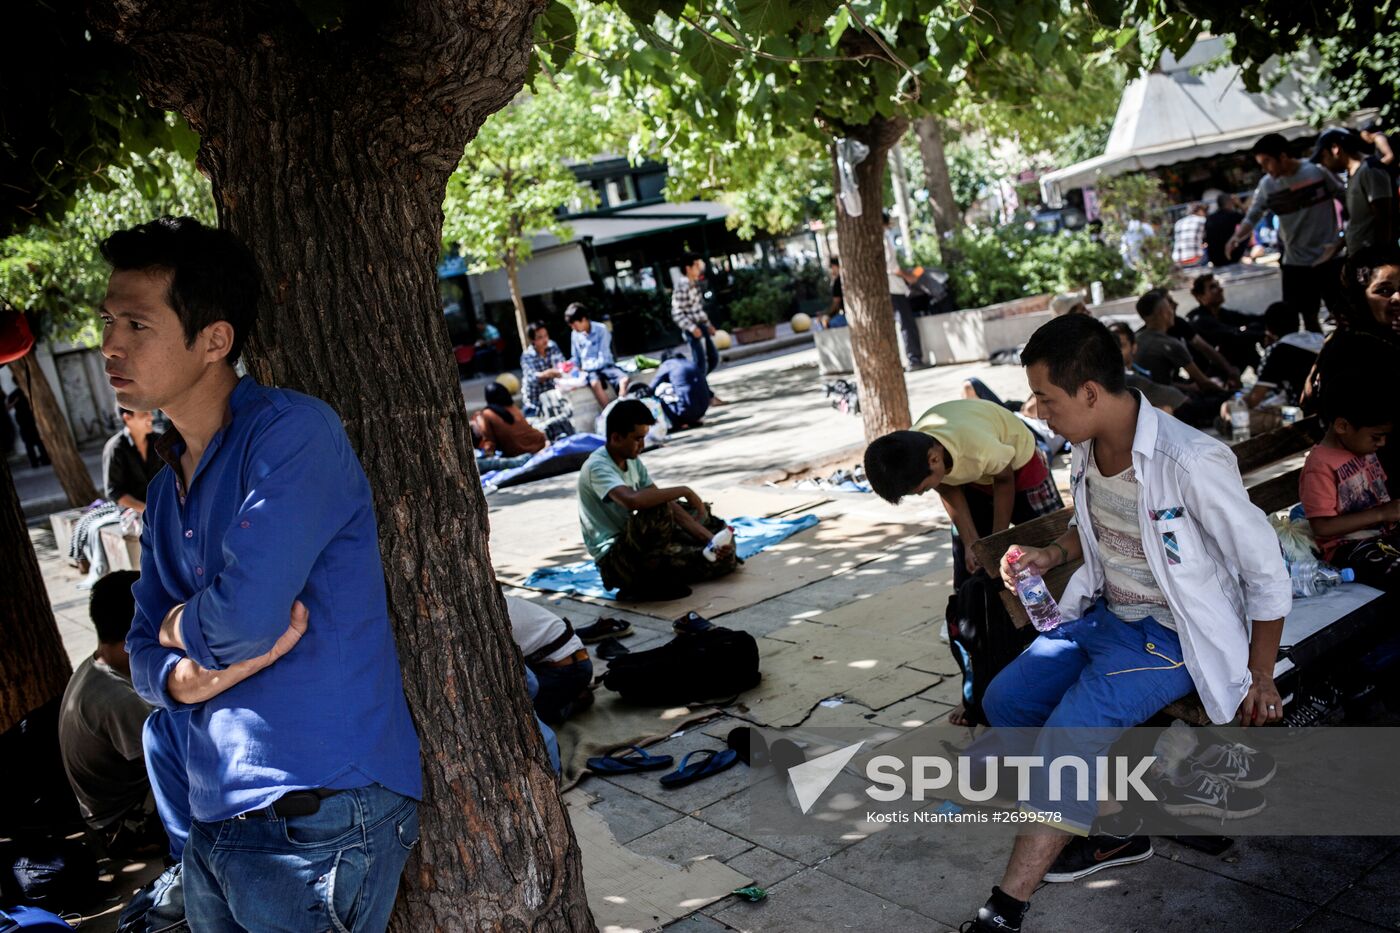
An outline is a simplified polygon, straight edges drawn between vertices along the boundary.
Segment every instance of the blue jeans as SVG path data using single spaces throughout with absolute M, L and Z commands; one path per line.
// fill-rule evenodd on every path
M 202 933 L 232 933 L 236 931 L 382 931 L 387 924 L 405 863 L 419 836 L 418 802 L 376 784 L 337 793 L 322 800 L 319 812 L 311 815 L 281 818 L 259 815 L 213 822 L 194 821 L 184 856 L 185 903 L 191 928 Z
M 182 865 L 176 862 L 153 881 L 136 892 L 121 913 L 118 920 L 117 933 L 187 933 L 190 929 L 185 917 L 182 883 Z
M 580 697 L 592 682 L 593 670 L 591 659 L 586 659 L 563 665 L 535 664 L 530 667 L 539 684 L 538 694 L 534 698 L 534 708 L 537 715 L 544 723 L 557 726 L 571 716 Z
M 719 364 L 719 355 L 711 337 L 707 333 L 702 337 L 697 337 L 688 332 L 686 338 L 689 348 L 693 365 L 703 374 L 707 375 L 717 369 Z
M 1084 616 L 1039 636 L 989 683 L 982 706 L 991 726 L 1039 730 L 1033 735 L 1034 753 L 1048 762 L 1064 754 L 1092 758 L 1107 752 L 1124 730 L 1138 725 L 1194 688 L 1177 635 L 1149 617 L 1131 623 L 1118 618 L 1099 600 Z M 1098 809 L 1092 798 L 1086 803 L 1049 801 L 1045 781 L 1032 780 L 1030 806 L 1041 811 L 1060 811 L 1072 827 L 1087 831 Z M 1088 780 L 1091 792 L 1095 791 L 1095 773 L 1091 766 Z

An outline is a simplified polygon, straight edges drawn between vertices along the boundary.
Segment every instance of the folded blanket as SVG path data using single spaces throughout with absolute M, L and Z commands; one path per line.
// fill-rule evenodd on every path
M 808 514 L 800 516 L 775 518 L 738 517 L 728 521 L 735 532 L 735 544 L 738 558 L 746 559 L 819 522 L 819 517 Z M 568 593 L 577 595 L 615 599 L 618 591 L 605 588 L 594 561 L 582 561 L 577 563 L 537 570 L 526 581 L 524 586 L 537 590 Z

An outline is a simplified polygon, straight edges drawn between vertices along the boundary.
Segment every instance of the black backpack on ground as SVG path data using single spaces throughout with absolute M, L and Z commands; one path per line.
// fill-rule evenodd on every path
M 984 571 L 978 570 L 949 599 L 946 619 L 951 650 L 963 676 L 963 694 L 967 717 L 971 724 L 988 725 L 980 703 L 988 684 L 998 673 L 1021 653 L 1038 633 L 1032 625 L 1016 628 L 1001 599 L 1003 587 L 999 580 L 994 580 Z
M 760 680 L 758 646 L 750 633 L 715 627 L 702 632 L 680 635 L 658 648 L 624 655 L 610 660 L 603 686 L 618 693 L 623 700 L 640 705 L 667 706 L 731 698 L 757 685 Z

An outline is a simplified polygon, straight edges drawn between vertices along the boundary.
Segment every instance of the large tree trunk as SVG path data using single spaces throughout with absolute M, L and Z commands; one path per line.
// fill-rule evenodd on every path
M 936 231 L 941 241 L 951 236 L 963 227 L 963 217 L 955 199 L 945 153 L 942 128 L 937 117 L 925 116 L 915 120 L 914 127 L 918 139 L 926 186 L 929 190 Z
M 85 506 L 97 499 L 99 494 L 78 449 L 72 432 L 63 411 L 37 359 L 35 351 L 31 351 L 12 364 L 16 381 L 30 405 L 38 431 L 47 451 L 55 473 L 71 505 L 75 507 Z
M 0 552 L 6 555 L 0 588 L 0 733 L 6 732 L 32 711 L 62 694 L 71 674 L 71 667 L 52 610 L 6 458 L 0 456 Z
M 103 0 L 104 27 L 136 52 L 143 86 L 154 102 L 180 111 L 201 135 L 200 162 L 211 178 L 221 223 L 250 244 L 266 278 L 259 329 L 248 349 L 250 368 L 260 380 L 316 394 L 339 411 L 371 482 L 406 694 L 422 740 L 426 785 L 421 842 L 405 873 L 393 930 L 592 930 L 576 842 L 536 725 L 488 551 L 488 520 L 435 281 L 446 181 L 484 118 L 507 103 L 521 87 L 531 48 L 531 28 L 544 0 L 518 4 L 408 0 L 390 5 L 349 5 L 345 28 L 308 30 L 294 4 L 246 9 L 240 4 Z
M 904 119 L 882 120 L 851 129 L 849 135 L 870 147 L 870 154 L 856 166 L 856 178 L 863 208 L 860 216 L 849 216 L 837 197 L 837 229 L 845 303 L 866 440 L 870 441 L 891 431 L 907 429 L 912 421 L 886 271 L 882 220 L 883 186 L 887 152 L 908 126 Z M 836 190 L 840 189 L 839 175 L 835 180 Z

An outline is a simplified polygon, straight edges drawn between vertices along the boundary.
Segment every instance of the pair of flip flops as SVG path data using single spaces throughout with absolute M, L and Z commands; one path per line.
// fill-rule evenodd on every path
M 679 788 L 726 770 L 739 761 L 739 754 L 732 748 L 720 749 L 698 749 L 687 754 L 674 771 L 661 777 L 660 784 L 669 789 Z M 605 755 L 587 759 L 587 766 L 594 773 L 607 776 L 653 771 L 670 767 L 675 759 L 669 755 L 653 755 L 636 746 L 624 746 Z

